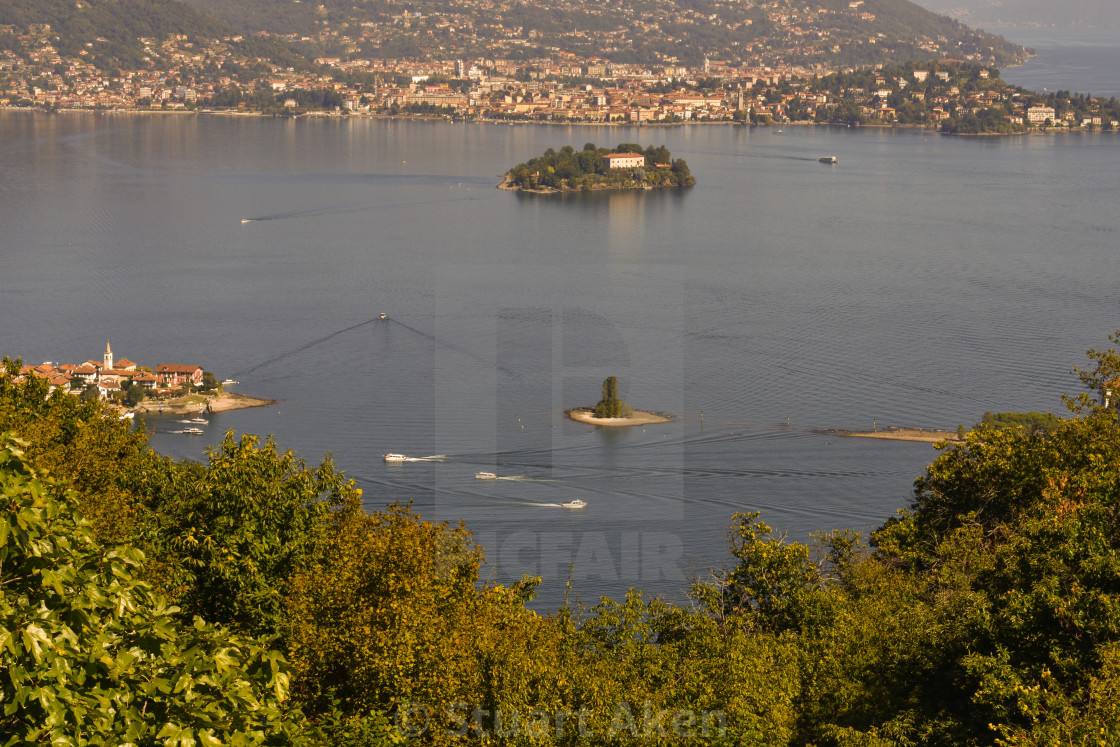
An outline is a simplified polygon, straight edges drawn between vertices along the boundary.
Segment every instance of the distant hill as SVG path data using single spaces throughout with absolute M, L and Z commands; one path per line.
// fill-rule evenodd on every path
M 365 56 L 402 57 L 496 56 L 494 43 L 505 44 L 504 56 L 515 58 L 548 57 L 559 51 L 581 58 L 602 57 L 615 62 L 653 64 L 670 60 L 694 66 L 707 57 L 724 60 L 746 59 L 760 48 L 772 50 L 771 63 L 862 65 L 939 57 L 992 56 L 999 67 L 1015 60 L 1023 50 L 999 37 L 978 32 L 905 0 L 816 0 L 812 3 L 776 0 L 554 0 L 545 4 L 518 0 L 410 0 L 405 4 L 388 0 L 254 0 L 184 0 L 194 7 L 246 32 L 305 35 L 316 47 L 309 53 L 337 55 L 352 52 Z M 322 26 L 348 30 L 349 41 L 332 46 L 314 38 Z M 373 28 L 373 39 L 357 40 L 359 30 Z
M 1023 49 L 999 37 L 977 31 L 905 0 L 816 0 L 812 3 L 775 0 L 557 0 L 544 4 L 511 0 L 278 0 L 0 0 L 0 23 L 26 31 L 33 24 L 51 24 L 50 41 L 61 55 L 81 55 L 103 69 L 153 67 L 161 62 L 157 49 L 145 49 L 139 37 L 161 40 L 174 33 L 196 38 L 222 39 L 241 33 L 246 56 L 301 70 L 317 57 L 422 59 L 479 58 L 536 59 L 570 55 L 578 61 L 598 57 L 617 63 L 701 65 L 706 59 L 756 65 L 794 65 L 822 69 L 944 58 L 969 59 L 1000 67 L 1022 60 Z M 0 35 L 0 48 L 14 46 L 14 35 Z
M 208 39 L 217 38 L 234 33 L 231 27 L 176 0 L 0 0 L 0 25 L 12 25 L 25 34 L 35 25 L 49 24 L 51 33 L 47 36 L 58 53 L 64 56 L 84 56 L 105 70 L 114 67 L 133 68 L 146 66 L 146 53 L 139 38 L 161 40 L 173 34 L 181 34 L 189 38 Z
M 1115 0 L 1063 0 L 1059 3 L 1052 0 L 919 0 L 920 4 L 935 12 L 946 14 L 972 26 L 997 26 L 1001 25 L 1103 28 L 1120 28 L 1120 3 Z

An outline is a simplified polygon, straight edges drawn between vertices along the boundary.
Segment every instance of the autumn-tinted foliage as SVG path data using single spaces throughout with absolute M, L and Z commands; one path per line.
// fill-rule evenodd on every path
M 87 740 L 91 743 L 393 744 L 406 732 L 423 744 L 547 744 L 1005 745 L 1120 744 L 1120 434 L 1115 407 L 1097 405 L 1095 387 L 1113 385 L 1120 370 L 1120 354 L 1091 350 L 1094 367 L 1080 374 L 1094 397 L 1070 398 L 1073 417 L 1026 424 L 981 424 L 943 451 L 917 481 L 912 504 L 874 533 L 870 545 L 848 530 L 821 534 L 810 544 L 790 542 L 753 514 L 736 514 L 729 535 L 729 564 L 699 577 L 683 607 L 631 591 L 624 600 L 566 606 L 545 617 L 525 608 L 538 581 L 530 577 L 510 586 L 482 583 L 484 554 L 464 527 L 429 523 L 402 504 L 366 513 L 357 488 L 326 461 L 314 469 L 268 442 L 229 436 L 204 463 L 164 459 L 94 402 L 84 405 L 6 372 L 0 375 L 0 429 L 34 434 L 35 444 L 4 435 L 0 455 L 0 740 Z M 102 515 L 101 525 L 86 524 L 78 507 Z

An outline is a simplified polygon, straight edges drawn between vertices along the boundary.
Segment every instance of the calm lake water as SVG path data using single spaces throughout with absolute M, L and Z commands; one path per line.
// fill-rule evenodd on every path
M 1022 65 L 1001 70 L 1001 76 L 1009 82 L 1040 93 L 1066 90 L 1105 97 L 1120 96 L 1120 33 L 1115 29 L 994 28 L 989 30 L 1017 43 L 1034 49 L 1037 54 Z
M 527 573 L 546 576 L 538 605 L 556 606 L 570 572 L 579 597 L 621 596 L 630 585 L 677 597 L 691 573 L 726 559 L 725 535 L 733 512 L 754 511 L 796 540 L 822 528 L 874 528 L 909 501 L 913 481 L 937 454 L 930 445 L 837 437 L 826 430 L 896 425 L 950 428 L 976 422 L 985 410 L 1059 410 L 1059 394 L 1077 389 L 1069 370 L 1120 325 L 1115 257 L 1120 228 L 1116 137 L 1102 134 L 969 140 L 910 130 L 696 126 L 639 129 L 458 124 L 440 122 L 285 120 L 209 116 L 49 116 L 0 111 L 0 349 L 31 362 L 97 358 L 110 338 L 116 355 L 144 363 L 196 363 L 277 405 L 213 416 L 204 436 L 177 435 L 172 420 L 149 420 L 154 446 L 169 455 L 198 457 L 227 430 L 266 434 L 315 463 L 326 453 L 364 488 L 370 509 L 408 500 L 427 518 L 466 522 L 487 548 L 490 574 L 504 583 Z M 693 190 L 562 197 L 523 196 L 494 189 L 502 171 L 553 146 L 664 142 L 699 178 Z M 676 415 L 670 424 L 617 431 L 567 421 L 564 408 L 595 404 L 603 378 L 613 373 L 629 404 Z M 387 465 L 381 456 L 390 450 L 423 460 Z M 581 512 L 557 506 L 576 497 L 589 503 Z M 478 470 L 509 479 L 476 481 Z

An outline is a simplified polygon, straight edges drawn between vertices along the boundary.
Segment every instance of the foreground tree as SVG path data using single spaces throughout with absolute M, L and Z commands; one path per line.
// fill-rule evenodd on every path
M 25 444 L 6 434 L 0 437 L 0 697 L 0 740 L 5 743 L 78 744 L 276 744 L 301 743 L 308 724 L 288 708 L 288 677 L 282 655 L 197 620 L 191 625 L 180 625 L 175 610 L 138 579 L 145 558 L 138 550 L 100 545 L 78 511 L 76 496 L 35 472 L 22 452 Z
M 344 506 L 359 511 L 361 491 L 334 467 L 329 458 L 313 469 L 289 451 L 282 453 L 270 439 L 262 445 L 256 437 L 227 435 L 222 444 L 210 450 L 206 466 L 192 462 L 172 467 L 167 479 L 158 481 L 159 489 L 149 497 L 144 530 L 146 543 L 160 559 L 166 571 L 160 583 L 186 611 L 254 636 L 275 637 L 281 627 L 283 594 L 292 578 L 315 561 L 327 537 L 330 513 Z

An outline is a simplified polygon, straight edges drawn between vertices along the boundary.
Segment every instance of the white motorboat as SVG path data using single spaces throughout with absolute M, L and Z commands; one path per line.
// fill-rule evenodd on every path
M 183 422 L 188 422 L 194 424 L 200 424 L 205 425 L 209 424 L 209 420 L 202 418 L 193 418 Z
M 566 509 L 582 509 L 586 507 L 587 503 L 580 499 L 575 499 L 570 501 L 562 503 L 561 506 Z
M 182 434 L 196 435 L 205 433 L 202 429 L 198 428 L 190 427 L 191 428 L 186 428 L 182 430 Z
M 403 462 L 407 460 L 407 458 L 405 455 L 396 453 L 388 453 L 383 456 L 384 461 L 389 462 Z
M 379 318 L 382 320 L 386 320 L 388 317 L 387 313 L 384 312 L 380 313 Z
M 835 156 L 824 156 L 817 159 L 822 163 L 833 165 L 838 163 L 838 158 Z
M 497 478 L 497 474 L 490 472 L 486 472 L 475 472 L 475 478 L 483 480 L 493 480 Z

